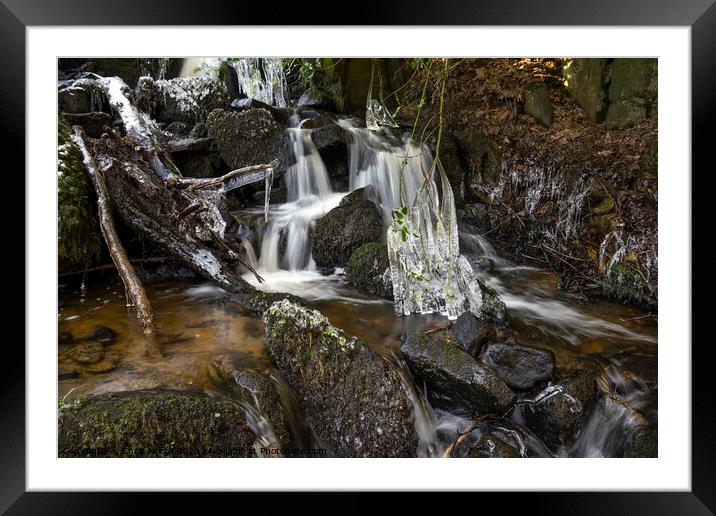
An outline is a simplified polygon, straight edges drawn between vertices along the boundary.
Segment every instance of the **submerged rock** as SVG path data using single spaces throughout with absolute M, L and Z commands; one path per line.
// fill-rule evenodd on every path
M 593 371 L 586 369 L 577 369 L 541 391 L 534 394 L 522 411 L 528 428 L 550 448 L 555 451 L 560 445 L 567 446 L 572 442 L 592 412 L 596 403 L 597 389 Z
M 109 327 L 104 326 L 100 326 L 95 329 L 93 334 L 94 340 L 101 343 L 105 345 L 110 345 L 115 343 L 117 338 L 117 333 Z
M 371 242 L 379 242 L 383 240 L 384 232 L 381 214 L 374 204 L 369 200 L 355 197 L 352 201 L 334 208 L 323 217 L 317 220 L 313 231 L 312 250 L 314 260 L 318 266 L 327 267 L 345 266 L 354 252 L 362 245 Z
M 433 336 L 417 333 L 410 334 L 404 340 L 401 350 L 411 368 L 427 383 L 429 394 L 436 404 L 450 410 L 472 413 L 504 412 L 515 401 L 515 395 L 505 382 L 487 367 L 480 363 L 473 357 L 447 332 L 442 332 Z
M 551 352 L 540 349 L 515 344 L 501 343 L 491 343 L 486 346 L 480 357 L 480 361 L 489 367 L 510 386 L 516 389 L 529 389 L 535 387 L 538 383 L 551 379 L 554 369 L 554 357 Z
M 210 113 L 206 121 L 208 135 L 215 140 L 219 153 L 228 166 L 234 169 L 246 166 L 270 163 L 274 159 L 279 158 L 279 169 L 285 169 L 288 164 L 288 137 L 284 129 L 275 121 L 270 112 L 264 109 L 248 109 L 240 112 L 221 110 L 215 110 Z
M 371 242 L 362 245 L 353 252 L 345 268 L 345 274 L 349 283 L 359 289 L 374 295 L 388 299 L 392 299 L 393 295 L 387 246 L 383 243 Z
M 245 414 L 238 404 L 226 400 L 214 399 L 203 393 L 167 390 L 141 390 L 102 394 L 60 403 L 58 423 L 59 435 L 58 453 L 60 457 L 251 457 L 255 455 L 253 446 L 256 438 L 246 422 Z
M 286 301 L 271 305 L 264 317 L 268 350 L 273 362 L 285 376 L 301 404 L 307 421 L 322 444 L 339 457 L 411 457 L 417 454 L 418 439 L 413 422 L 411 405 L 403 390 L 398 373 L 387 362 L 364 343 L 345 334 L 332 325 L 321 313 Z

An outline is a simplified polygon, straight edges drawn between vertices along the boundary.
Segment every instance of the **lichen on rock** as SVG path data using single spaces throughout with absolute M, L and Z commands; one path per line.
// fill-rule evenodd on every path
M 413 420 L 411 405 L 402 387 L 399 375 L 391 365 L 360 340 L 346 335 L 334 326 L 321 313 L 284 300 L 273 304 L 264 315 L 268 350 L 273 362 L 282 373 L 300 401 L 308 423 L 320 441 L 339 457 L 407 457 L 416 455 L 418 442 Z

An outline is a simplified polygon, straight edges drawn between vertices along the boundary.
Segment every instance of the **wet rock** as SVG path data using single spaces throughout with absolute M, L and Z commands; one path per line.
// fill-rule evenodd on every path
M 554 357 L 551 352 L 540 349 L 515 344 L 503 343 L 491 343 L 486 346 L 480 356 L 480 361 L 489 367 L 510 386 L 516 389 L 529 389 L 551 378 L 554 371 Z
M 405 338 L 401 347 L 401 351 L 410 367 L 427 383 L 430 396 L 436 404 L 450 410 L 472 413 L 504 412 L 514 401 L 516 397 L 507 384 L 488 368 L 478 362 L 447 331 L 431 336 L 420 333 L 410 334 Z
M 59 345 L 72 343 L 74 341 L 74 337 L 71 332 L 64 331 L 60 331 L 58 334 L 58 341 Z
M 229 96 L 223 83 L 211 77 L 200 76 L 179 78 L 168 80 L 154 80 L 149 77 L 142 77 L 138 82 L 135 91 L 135 99 L 138 107 L 150 114 L 159 122 L 169 122 L 180 121 L 192 125 L 205 120 L 209 113 L 214 109 L 228 107 L 230 102 Z
M 284 129 L 274 120 L 269 111 L 262 109 L 251 109 L 239 112 L 215 110 L 210 113 L 206 122 L 208 135 L 214 139 L 221 157 L 232 170 L 245 166 L 270 163 L 274 159 L 279 158 L 279 169 L 285 169 L 288 164 L 288 137 Z
M 169 133 L 174 136 L 179 136 L 179 137 L 187 135 L 190 131 L 190 127 L 184 122 L 180 121 L 174 121 L 167 125 L 165 132 Z
M 89 113 L 66 113 L 65 117 L 69 125 L 71 126 L 80 125 L 88 136 L 94 138 L 100 138 L 102 134 L 110 130 L 111 130 L 113 119 L 111 115 L 103 112 L 93 112 Z
M 265 109 L 271 111 L 271 107 L 270 105 L 255 99 L 249 98 L 237 98 L 232 101 L 230 105 L 230 109 L 236 111 L 241 111 L 249 109 L 260 108 Z
M 275 384 L 266 373 L 240 365 L 242 357 L 227 355 L 218 357 L 212 363 L 209 368 L 209 375 L 220 390 L 229 397 L 242 400 L 255 408 L 257 412 L 267 418 L 278 442 L 285 445 L 290 442 L 289 428 L 280 396 Z
M 653 425 L 636 432 L 625 449 L 623 456 L 626 458 L 654 458 L 658 457 L 658 427 Z
M 103 358 L 104 354 L 103 348 L 101 344 L 97 342 L 86 342 L 84 343 L 78 344 L 71 350 L 70 355 L 73 361 L 79 364 L 91 364 L 99 362 Z
M 607 59 L 582 58 L 584 59 L 573 59 L 569 67 L 564 73 L 567 80 L 567 90 L 573 98 L 577 101 L 584 112 L 593 120 L 599 122 L 603 121 L 608 103 L 607 94 L 605 86 L 607 81 Z
M 474 357 L 478 356 L 483 346 L 488 342 L 496 339 L 496 330 L 494 325 L 480 319 L 470 312 L 463 312 L 453 324 L 448 331 L 451 337 L 456 341 L 469 353 Z
M 117 333 L 109 327 L 101 326 L 96 328 L 93 334 L 94 340 L 101 343 L 105 345 L 110 345 L 115 343 L 117 338 Z
M 325 109 L 331 111 L 336 111 L 337 107 L 334 99 L 330 95 L 314 86 L 312 86 L 303 92 L 297 103 L 297 107 L 305 107 Z
M 74 81 L 69 86 L 59 89 L 58 94 L 58 107 L 61 113 L 78 114 L 82 114 L 94 112 L 102 112 L 104 107 L 108 105 L 105 95 L 96 81 L 83 79 L 82 80 Z
M 524 90 L 524 107 L 525 113 L 533 117 L 544 127 L 551 127 L 553 118 L 552 107 L 550 96 L 550 89 L 547 84 L 543 83 L 529 86 Z
M 479 286 L 482 296 L 481 317 L 498 325 L 500 325 L 504 323 L 507 313 L 507 309 L 505 304 L 495 290 L 488 286 L 480 279 L 476 277 L 475 279 Z
M 583 425 L 588 419 L 595 406 L 597 395 L 597 389 L 593 371 L 585 369 L 571 371 L 571 372 L 543 390 L 535 392 L 529 397 L 534 401 L 523 406 L 523 414 L 528 428 L 550 448 L 554 451 L 561 445 L 568 446 L 574 439 Z
M 359 289 L 374 295 L 388 299 L 393 299 L 392 281 L 390 274 L 390 266 L 386 244 L 377 242 L 370 242 L 361 246 L 353 252 L 345 268 L 345 274 L 349 283 Z
M 470 449 L 469 457 L 474 458 L 521 458 L 519 446 L 514 437 L 508 433 L 499 429 L 482 434 L 479 440 L 474 447 Z
M 142 390 L 101 394 L 60 403 L 58 422 L 59 436 L 59 457 L 254 457 L 253 445 L 256 438 L 247 423 L 245 413 L 236 403 L 225 400 L 211 398 L 204 393 L 167 390 Z
M 397 372 L 383 359 L 364 343 L 335 328 L 321 313 L 284 301 L 271 306 L 264 316 L 268 350 L 273 362 L 285 376 L 303 409 L 307 421 L 320 441 L 338 457 L 408 457 L 416 455 L 418 442 L 413 420 L 411 405 L 404 392 Z
M 352 202 L 334 208 L 323 217 L 316 221 L 313 233 L 312 248 L 313 257 L 317 265 L 323 267 L 345 266 L 355 250 L 362 245 L 371 242 L 379 242 L 383 240 L 384 232 L 381 213 L 371 201 L 364 199 L 353 199 Z

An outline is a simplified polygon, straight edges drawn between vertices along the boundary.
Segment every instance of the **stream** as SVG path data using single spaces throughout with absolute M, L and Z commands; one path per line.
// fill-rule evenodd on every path
M 199 279 L 159 281 L 145 285 L 155 314 L 158 338 L 149 342 L 144 336 L 131 309 L 127 308 L 123 285 L 113 274 L 80 278 L 74 277 L 59 283 L 59 332 L 70 332 L 76 341 L 86 338 L 84 345 L 59 345 L 59 399 L 115 391 L 155 388 L 214 391 L 210 365 L 220 356 L 230 356 L 243 365 L 260 370 L 272 368 L 264 346 L 264 327 L 262 319 L 241 315 L 219 287 Z M 557 456 L 606 457 L 615 455 L 640 423 L 639 417 L 656 422 L 657 318 L 642 310 L 604 299 L 585 299 L 557 288 L 557 277 L 551 271 L 515 264 L 498 254 L 490 242 L 477 228 L 459 225 L 459 250 L 482 280 L 502 297 L 509 315 L 503 336 L 517 343 L 553 351 L 557 367 L 568 369 L 577 357 L 586 357 L 601 366 L 603 387 L 628 403 L 627 407 L 603 397 L 570 449 L 558 449 Z M 399 356 L 402 335 L 445 325 L 448 311 L 444 306 L 430 313 L 396 316 L 393 302 L 358 291 L 348 283 L 341 268 L 326 270 L 316 266 L 311 253 L 311 229 L 313 222 L 337 206 L 348 192 L 334 191 L 329 174 L 311 138 L 311 129 L 303 129 L 297 117 L 288 130 L 295 162 L 286 172 L 287 202 L 239 210 L 231 215 L 253 234 L 253 243 L 244 244 L 248 261 L 265 281 L 261 283 L 248 271 L 243 277 L 262 291 L 290 293 L 302 297 L 310 307 L 320 310 L 338 328 L 363 340 L 382 355 L 392 359 L 412 403 L 420 443 L 418 456 L 444 456 L 460 432 L 471 425 L 469 419 L 430 407 L 424 385 L 416 381 Z M 400 174 L 404 173 L 403 189 L 414 200 L 423 178 L 426 156 L 395 135 L 361 129 L 351 120 L 340 120 L 339 125 L 352 136 L 349 145 L 348 182 L 350 190 L 372 185 L 373 201 L 379 206 L 387 229 L 392 210 L 400 206 Z M 553 456 L 538 439 L 504 427 L 501 431 L 511 435 L 523 456 Z M 506 417 L 517 425 L 523 421 L 523 412 L 553 395 L 557 386 L 549 386 L 532 399 L 524 395 Z M 625 351 L 643 358 L 637 366 L 623 367 L 623 356 Z M 101 350 L 91 344 L 98 335 L 109 342 Z M 467 441 L 478 442 L 480 431 L 470 433 Z M 403 173 L 400 166 L 406 154 L 411 156 Z

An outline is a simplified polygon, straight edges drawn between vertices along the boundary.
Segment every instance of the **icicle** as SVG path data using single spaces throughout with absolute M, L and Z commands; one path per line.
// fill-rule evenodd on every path
M 265 194 L 264 209 L 265 221 L 268 222 L 268 217 L 270 201 L 271 191 L 274 173 L 273 168 L 269 168 L 265 170 Z
M 258 100 L 270 105 L 275 105 L 279 107 L 286 107 L 287 82 L 283 68 L 282 59 L 278 58 L 243 58 L 228 63 L 236 70 L 239 83 L 247 97 Z
M 388 111 L 386 107 L 377 100 L 372 98 L 369 92 L 366 103 L 366 127 L 372 130 L 376 130 L 382 127 L 398 127 L 392 116 Z

